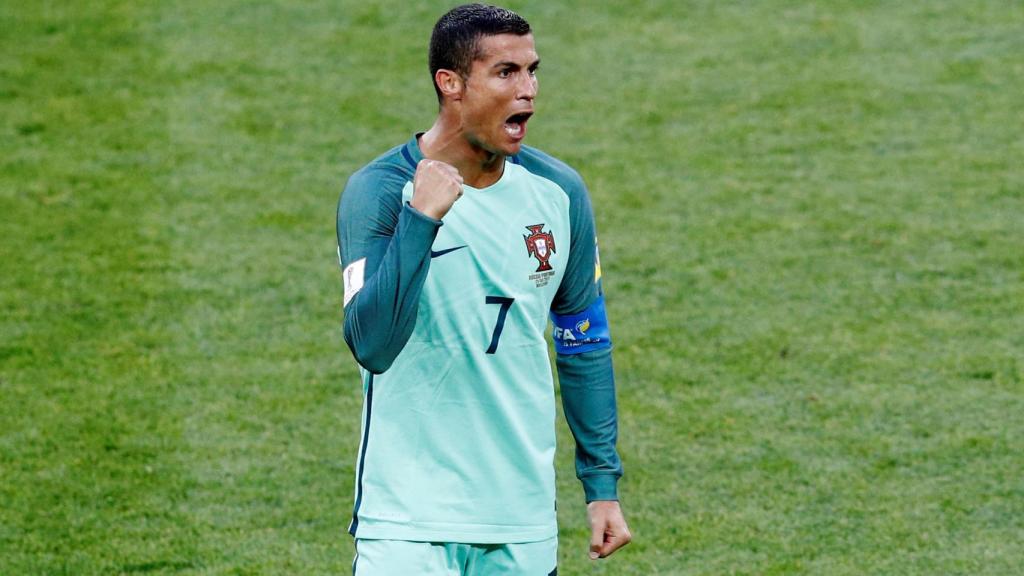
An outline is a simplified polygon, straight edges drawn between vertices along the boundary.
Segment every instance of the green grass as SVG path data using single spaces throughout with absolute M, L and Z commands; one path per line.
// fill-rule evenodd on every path
M 596 208 L 616 351 L 624 461 L 623 502 L 637 541 L 611 560 L 588 562 L 581 490 L 572 474 L 570 437 L 560 422 L 561 566 L 563 574 L 1016 574 L 1024 561 L 1024 235 L 1024 140 L 1019 117 L 1024 84 L 1024 6 L 1015 2 L 774 2 L 649 2 L 627 7 L 531 2 L 512 5 L 532 21 L 543 63 L 539 108 L 528 141 L 573 163 L 587 178 Z M 436 107 L 424 60 L 431 24 L 448 4 L 410 8 L 406 3 L 92 2 L 0 2 L 0 574 L 345 574 L 353 552 L 347 534 L 361 399 L 355 366 L 340 337 L 341 301 L 333 222 L 336 197 L 349 172 L 431 122 Z

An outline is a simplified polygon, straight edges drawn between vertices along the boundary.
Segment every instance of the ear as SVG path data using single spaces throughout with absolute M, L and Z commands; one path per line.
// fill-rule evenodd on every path
M 457 72 L 445 69 L 439 69 L 435 74 L 435 83 L 442 94 L 444 98 L 452 100 L 461 100 L 464 87 L 464 80 Z

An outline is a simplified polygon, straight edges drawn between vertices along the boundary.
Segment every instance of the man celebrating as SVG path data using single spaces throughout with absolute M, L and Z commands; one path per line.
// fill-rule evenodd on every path
M 356 538 L 355 575 L 556 575 L 557 535 L 553 457 L 555 448 L 555 397 L 544 332 L 550 315 L 565 414 L 576 441 L 576 470 L 583 484 L 592 532 L 590 558 L 606 557 L 631 540 L 618 500 L 617 483 L 623 468 L 616 452 L 617 420 L 610 340 L 601 286 L 594 223 L 587 191 L 579 175 L 561 161 L 523 144 L 537 91 L 538 58 L 529 24 L 511 10 L 475 4 L 456 7 L 439 19 L 431 37 L 429 64 L 441 109 L 431 129 L 382 155 L 349 178 L 338 209 L 339 254 L 344 274 L 345 338 L 362 369 L 364 398 L 354 511 L 350 531 Z

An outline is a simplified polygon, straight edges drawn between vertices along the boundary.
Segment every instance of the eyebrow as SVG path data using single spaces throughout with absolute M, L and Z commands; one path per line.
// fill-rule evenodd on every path
M 504 68 L 506 67 L 516 69 L 523 67 L 519 63 L 510 61 L 502 61 L 494 64 L 492 68 Z M 539 67 L 540 63 L 540 58 L 531 63 L 527 68 L 535 68 Z

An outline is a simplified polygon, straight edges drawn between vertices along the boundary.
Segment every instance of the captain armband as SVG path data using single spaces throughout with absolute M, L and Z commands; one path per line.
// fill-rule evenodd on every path
M 576 354 L 610 348 L 611 342 L 603 295 L 601 295 L 586 309 L 580 313 L 569 315 L 560 315 L 552 312 L 551 316 L 553 324 L 552 336 L 557 354 Z

